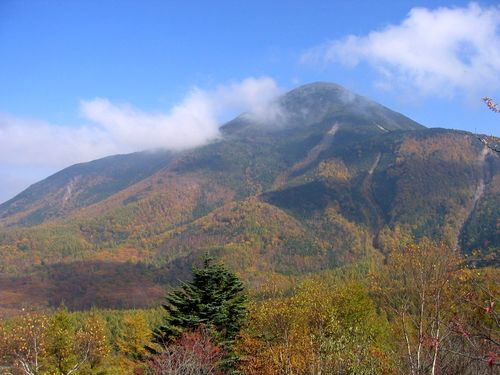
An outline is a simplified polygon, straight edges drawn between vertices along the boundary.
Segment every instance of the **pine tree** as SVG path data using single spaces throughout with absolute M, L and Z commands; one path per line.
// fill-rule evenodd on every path
M 183 282 L 179 288 L 169 293 L 166 298 L 167 303 L 162 306 L 168 312 L 164 324 L 154 331 L 153 341 L 164 346 L 174 341 L 185 331 L 196 329 L 200 326 L 204 326 L 210 331 L 215 342 L 229 348 L 240 330 L 246 315 L 246 297 L 243 284 L 236 275 L 222 264 L 214 263 L 212 258 L 205 256 L 202 268 L 193 267 L 193 280 L 189 282 Z

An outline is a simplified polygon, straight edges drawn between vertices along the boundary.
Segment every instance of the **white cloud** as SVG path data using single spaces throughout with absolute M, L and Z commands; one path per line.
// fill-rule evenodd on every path
M 215 139 L 219 136 L 219 129 L 221 117 L 226 113 L 248 111 L 255 114 L 261 118 L 273 115 L 271 109 L 275 106 L 273 101 L 281 92 L 272 78 L 264 77 L 259 79 L 248 78 L 240 82 L 219 86 L 209 91 L 193 88 L 180 104 L 176 105 L 167 113 L 145 113 L 127 104 L 121 105 L 112 103 L 106 99 L 97 98 L 89 101 L 81 101 L 80 110 L 83 117 L 102 127 L 121 152 L 129 152 L 139 150 L 159 148 L 174 150 L 180 150 L 198 146 Z
M 351 35 L 341 40 L 335 40 L 306 52 L 302 57 L 303 62 L 322 62 L 326 63 L 337 62 L 353 67 L 363 61 L 376 68 L 380 75 L 380 80 L 377 84 L 386 88 L 395 85 L 410 85 L 419 90 L 421 94 L 430 94 L 444 96 L 449 96 L 461 91 L 467 92 L 480 90 L 484 92 L 500 89 L 500 6 L 482 7 L 475 3 L 470 3 L 467 7 L 457 8 L 440 7 L 434 10 L 423 8 L 413 8 L 400 25 L 391 25 L 380 31 L 374 31 L 364 36 Z
M 113 154 L 160 148 L 176 151 L 199 146 L 220 137 L 219 128 L 224 115 L 246 110 L 262 120 L 267 119 L 276 112 L 273 100 L 282 92 L 270 77 L 262 78 L 248 78 L 241 81 L 219 86 L 212 90 L 192 89 L 180 103 L 166 112 L 147 113 L 128 104 L 116 104 L 104 98 L 81 101 L 80 112 L 86 124 L 75 127 L 57 125 L 37 120 L 22 119 L 0 114 L 0 168 L 16 168 L 20 171 L 27 168 L 32 172 L 34 168 L 53 171 L 72 164 L 91 160 Z M 18 186 L 25 185 L 27 181 L 24 177 Z M 11 172 L 8 180 L 17 181 Z
M 235 83 L 225 86 L 219 86 L 213 94 L 216 103 L 216 106 L 221 112 L 230 107 L 233 111 L 240 112 L 246 111 L 248 116 L 257 122 L 270 123 L 280 121 L 283 117 L 282 109 L 275 100 L 282 92 L 282 91 L 271 78 L 266 77 L 259 80 L 252 78 L 248 78 L 239 83 Z
M 226 112 L 245 111 L 255 112 L 262 116 L 270 107 L 273 100 L 282 92 L 271 78 L 265 77 L 259 79 L 249 78 L 240 82 L 218 87 L 213 90 L 202 90 L 194 87 L 180 103 L 165 113 L 151 113 L 142 111 L 128 104 L 115 104 L 104 98 L 97 98 L 80 102 L 80 114 L 89 124 L 73 127 L 56 125 L 37 120 L 22 119 L 0 114 L 0 165 L 59 166 L 93 159 L 111 154 L 131 152 L 157 148 L 180 150 L 195 147 L 215 139 L 219 136 L 220 117 Z
M 210 99 L 206 93 L 194 88 L 181 103 L 173 107 L 169 113 L 146 113 L 127 104 L 113 104 L 108 99 L 98 98 L 80 103 L 80 111 L 83 117 L 99 126 L 106 133 L 108 142 L 121 152 L 129 152 L 148 149 L 159 148 L 174 150 L 180 150 L 200 145 L 218 136 L 218 124 L 216 120 L 216 113 Z

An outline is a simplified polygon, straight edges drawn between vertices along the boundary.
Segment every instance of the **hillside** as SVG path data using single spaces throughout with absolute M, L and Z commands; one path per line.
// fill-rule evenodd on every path
M 291 91 L 273 103 L 268 117 L 253 113 L 243 114 L 221 127 L 221 139 L 197 149 L 176 153 L 157 151 L 114 156 L 70 167 L 32 186 L 0 207 L 0 308 L 15 308 L 29 302 L 56 305 L 63 299 L 70 307 L 84 308 L 92 305 L 122 307 L 147 305 L 161 296 L 162 287 L 187 274 L 194 259 L 206 251 L 221 258 L 254 287 L 271 278 L 281 279 L 335 267 L 367 257 L 378 257 L 394 233 L 412 233 L 415 237 L 428 236 L 458 243 L 466 254 L 478 249 L 484 262 L 494 263 L 500 246 L 499 213 L 494 208 L 500 206 L 500 161 L 470 134 L 451 130 L 429 129 L 398 113 L 334 84 L 314 82 Z

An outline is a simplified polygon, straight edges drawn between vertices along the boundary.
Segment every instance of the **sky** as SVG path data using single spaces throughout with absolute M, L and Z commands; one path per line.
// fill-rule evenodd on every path
M 115 154 L 158 148 L 180 150 L 198 146 L 218 138 L 220 125 L 245 110 L 260 116 L 273 116 L 269 102 L 287 90 L 314 81 L 334 82 L 377 101 L 429 127 L 443 127 L 496 135 L 500 134 L 500 116 L 488 110 L 480 100 L 484 95 L 500 99 L 500 6 L 498 1 L 470 1 L 273 0 L 232 1 L 76 0 L 0 0 L 0 202 L 6 201 L 30 185 L 69 165 Z

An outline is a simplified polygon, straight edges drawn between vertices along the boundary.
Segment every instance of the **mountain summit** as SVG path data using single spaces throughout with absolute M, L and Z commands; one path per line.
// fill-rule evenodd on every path
M 345 126 L 350 124 L 354 129 L 373 127 L 376 131 L 410 130 L 421 129 L 423 126 L 408 118 L 381 105 L 367 98 L 354 93 L 337 84 L 322 82 L 317 82 L 304 85 L 292 90 L 282 97 L 279 102 L 294 123 L 301 124 L 314 124 L 326 120 L 337 121 Z M 383 129 L 379 126 L 384 125 Z
M 354 93 L 339 85 L 332 83 L 317 82 L 301 86 L 288 92 L 279 98 L 260 113 L 254 114 L 243 114 L 221 128 L 229 131 L 232 128 L 254 128 L 258 122 L 270 129 L 277 131 L 284 128 L 300 127 L 320 124 L 326 122 L 332 123 L 337 122 L 344 127 L 350 127 L 352 131 L 363 133 L 373 132 L 377 133 L 398 130 L 414 130 L 423 128 L 423 126 L 401 114 L 393 111 L 369 99 Z

